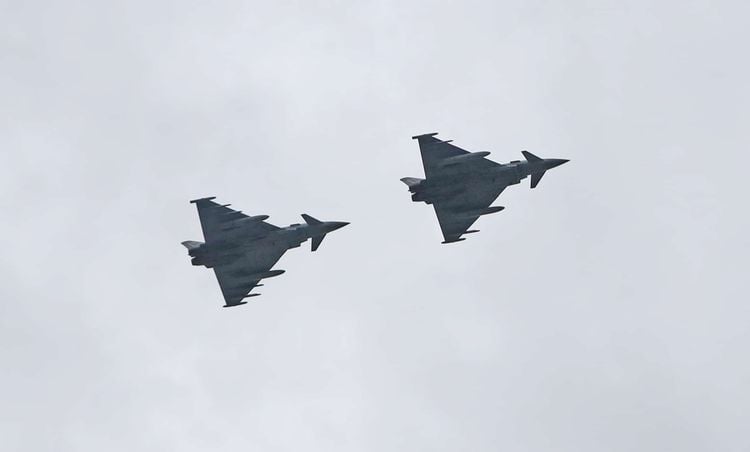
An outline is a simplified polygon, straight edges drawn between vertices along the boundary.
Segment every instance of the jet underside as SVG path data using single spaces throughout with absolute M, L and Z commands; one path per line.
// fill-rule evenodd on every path
M 262 286 L 261 280 L 281 275 L 285 271 L 271 269 L 287 250 L 298 247 L 310 238 L 313 242 L 312 251 L 316 250 L 327 233 L 334 231 L 348 224 L 343 222 L 323 222 L 303 213 L 305 224 L 296 224 L 281 228 L 266 222 L 267 215 L 248 216 L 241 212 L 229 208 L 229 204 L 221 205 L 214 202 L 212 197 L 190 201 L 197 205 L 205 242 L 186 241 L 182 244 L 187 248 L 193 265 L 202 266 L 213 269 L 219 283 L 227 307 L 245 304 L 244 299 L 260 295 L 251 292 L 254 288 Z
M 414 137 L 419 143 L 425 175 L 424 179 L 409 177 L 400 179 L 409 187 L 414 202 L 424 202 L 434 207 L 444 238 L 444 244 L 464 240 L 462 235 L 478 231 L 469 229 L 480 216 L 501 211 L 504 207 L 491 205 L 506 187 L 520 183 L 525 178 L 531 176 L 533 189 L 538 183 L 542 176 L 548 170 L 568 161 L 559 159 L 542 159 L 524 150 L 525 161 L 515 161 L 505 164 L 500 164 L 486 158 L 490 153 L 486 151 L 470 152 L 436 138 L 434 133 Z

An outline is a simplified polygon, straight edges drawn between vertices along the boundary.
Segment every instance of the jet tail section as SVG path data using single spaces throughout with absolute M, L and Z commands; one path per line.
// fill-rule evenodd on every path
M 302 214 L 301 216 L 308 225 L 312 225 L 321 224 L 322 222 L 309 215 L 305 214 Z
M 341 222 L 337 221 L 323 222 L 312 217 L 306 214 L 301 215 L 309 227 L 309 235 L 312 239 L 311 246 L 311 251 L 315 251 L 317 250 L 327 234 L 331 232 L 339 229 L 349 224 L 348 222 Z
M 316 251 L 322 242 L 326 234 L 321 235 L 312 237 L 311 248 L 312 252 Z M 306 214 L 302 214 L 304 221 L 309 225 L 314 225 L 321 224 L 321 221 L 311 216 Z
M 525 150 L 521 152 L 528 162 L 534 162 L 543 160 L 543 159 Z

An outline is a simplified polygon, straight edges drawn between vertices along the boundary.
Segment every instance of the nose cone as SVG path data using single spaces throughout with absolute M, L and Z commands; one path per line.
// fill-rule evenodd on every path
M 554 168 L 559 166 L 565 163 L 569 162 L 569 160 L 565 159 L 546 159 L 546 165 L 548 169 Z
M 326 228 L 330 231 L 334 231 L 342 228 L 351 223 L 345 222 L 328 222 L 328 227 Z

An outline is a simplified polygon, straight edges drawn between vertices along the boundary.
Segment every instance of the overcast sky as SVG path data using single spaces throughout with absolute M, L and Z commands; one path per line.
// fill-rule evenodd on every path
M 750 402 L 747 177 L 750 115 L 749 8 L 746 2 L 696 1 L 328 1 L 124 1 L 0 1 L 0 381 L 0 449 L 11 451 L 447 451 L 581 452 L 748 451 Z M 268 281 L 249 305 L 226 310 L 212 271 L 192 266 L 181 241 L 202 239 L 192 198 L 213 195 L 251 214 L 268 214 L 277 226 L 301 221 L 300 213 L 353 223 L 328 237 L 316 254 L 308 243 L 287 253 L 277 265 L 288 273 Z M 435 132 L 469 150 L 490 150 L 495 161 L 519 160 L 523 148 L 541 156 L 572 159 L 529 191 L 528 180 L 507 190 L 496 203 L 507 209 L 476 222 L 481 232 L 455 245 L 444 246 L 432 208 L 412 202 L 400 177 L 423 175 L 415 134 Z

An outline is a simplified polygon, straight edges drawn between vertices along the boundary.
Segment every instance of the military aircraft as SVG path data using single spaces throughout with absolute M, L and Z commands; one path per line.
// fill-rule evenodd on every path
M 346 222 L 326 222 L 320 221 L 306 214 L 301 214 L 306 224 L 295 224 L 285 227 L 279 227 L 266 222 L 267 215 L 249 216 L 241 212 L 229 208 L 229 204 L 219 204 L 213 201 L 214 197 L 208 197 L 189 201 L 197 205 L 205 242 L 185 241 L 181 244 L 187 248 L 193 265 L 213 268 L 225 300 L 225 307 L 239 306 L 247 303 L 244 299 L 260 295 L 249 291 L 263 285 L 258 283 L 263 279 L 281 275 L 285 270 L 270 270 L 288 249 L 299 247 L 306 239 L 312 238 L 312 251 L 316 251 L 327 234 L 350 224 Z
M 443 244 L 466 240 L 461 235 L 478 232 L 469 228 L 480 216 L 501 211 L 503 206 L 490 206 L 507 186 L 517 184 L 524 178 L 531 176 L 531 188 L 536 188 L 546 171 L 569 161 L 564 159 L 544 159 L 525 151 L 521 152 L 527 161 L 512 161 L 506 164 L 500 164 L 485 158 L 491 153 L 486 151 L 470 152 L 451 144 L 451 140 L 443 141 L 435 137 L 437 132 L 411 137 L 418 140 L 426 179 L 407 177 L 401 179 L 408 187 L 414 202 L 423 202 L 433 205 L 444 237 Z

